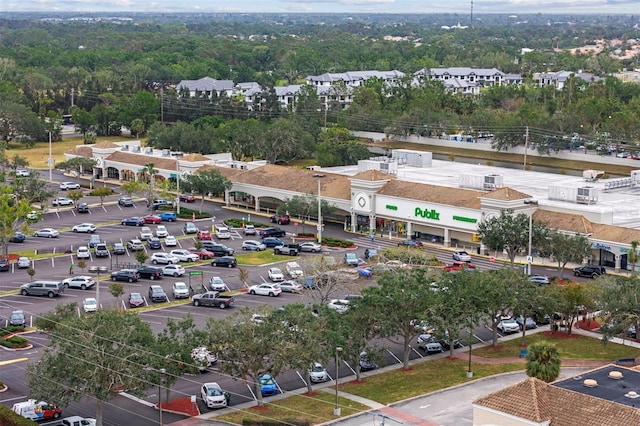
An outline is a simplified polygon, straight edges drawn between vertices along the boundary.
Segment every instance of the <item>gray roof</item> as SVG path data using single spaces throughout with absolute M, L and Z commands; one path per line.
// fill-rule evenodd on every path
M 355 81 L 360 81 L 372 78 L 379 78 L 385 80 L 400 78 L 406 75 L 402 72 L 397 70 L 385 71 L 369 70 L 371 71 L 352 71 L 341 73 L 327 73 L 316 76 L 307 76 L 305 80 L 309 81 L 328 82 L 343 81 L 347 83 Z
M 540 73 L 540 79 L 554 80 L 555 81 L 563 82 L 567 80 L 572 76 L 579 78 L 589 83 L 593 81 L 596 82 L 603 79 L 594 75 L 590 73 L 580 72 L 566 71 L 565 70 L 552 73 Z
M 232 91 L 235 85 L 232 80 L 217 80 L 210 77 L 204 77 L 198 80 L 183 80 L 178 83 L 175 87 L 179 90 L 184 87 L 191 91 L 211 92 Z
M 478 68 L 460 67 L 451 67 L 447 68 L 436 68 L 426 69 L 424 68 L 413 74 L 416 75 L 423 75 L 442 76 L 446 75 L 457 76 L 465 76 L 469 75 L 486 76 L 492 76 L 499 75 L 503 76 L 506 74 L 501 71 L 495 68 L 487 69 Z

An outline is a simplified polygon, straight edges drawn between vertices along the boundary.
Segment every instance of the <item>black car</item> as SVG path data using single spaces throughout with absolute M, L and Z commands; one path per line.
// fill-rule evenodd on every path
M 236 266 L 237 265 L 237 261 L 235 257 L 231 256 L 222 256 L 224 257 L 215 258 L 211 263 L 212 266 L 218 266 L 231 268 Z
M 23 311 L 21 310 L 16 310 L 11 313 L 9 320 L 8 325 L 13 326 L 23 327 L 23 329 L 26 325 L 26 317 Z
M 125 281 L 131 283 L 139 280 L 139 275 L 137 271 L 132 269 L 122 269 L 124 270 L 116 271 L 111 273 L 111 281 Z
M 260 234 L 262 238 L 273 237 L 283 237 L 287 234 L 286 233 L 285 231 L 279 228 L 266 228 L 262 230 Z
M 423 243 L 417 240 L 412 239 L 408 239 L 402 241 L 397 244 L 399 247 L 402 246 L 410 247 L 415 248 L 422 247 L 423 245 Z
M 291 220 L 289 215 L 275 215 L 270 217 L 270 222 L 272 223 L 276 223 L 280 225 L 285 225 L 290 224 Z
M 574 269 L 574 274 L 575 276 L 596 278 L 601 275 L 606 274 L 606 270 L 604 267 L 595 265 L 587 265 L 585 266 L 578 267 Z
M 231 256 L 236 252 L 234 250 L 222 244 L 217 244 L 213 242 L 209 241 L 202 241 L 202 248 L 214 254 L 214 257 Z
M 16 232 L 9 240 L 9 242 L 14 243 L 21 243 L 25 241 L 26 239 L 26 237 L 24 233 L 22 232 Z
M 163 271 L 161 267 L 149 266 L 145 265 L 137 269 L 137 271 L 139 278 L 143 278 L 153 280 L 161 279 L 163 276 Z
M 274 247 L 279 246 L 284 244 L 285 243 L 281 240 L 277 238 L 271 237 L 265 237 L 267 238 L 263 238 L 262 243 L 267 247 Z
M 369 371 L 377 368 L 377 365 L 368 353 L 364 352 L 362 352 L 359 357 L 359 363 L 360 371 Z
M 133 201 L 131 197 L 120 197 L 118 201 L 118 205 L 124 207 L 133 207 L 134 205 Z
M 157 285 L 153 285 L 148 288 L 150 289 L 149 290 L 148 295 L 150 300 L 154 302 L 167 302 L 169 301 L 168 297 L 161 286 Z
M 127 226 L 142 226 L 144 225 L 144 221 L 142 218 L 138 217 L 129 217 L 131 218 L 126 218 L 121 221 L 121 224 Z
M 147 244 L 149 249 L 162 249 L 161 241 L 160 239 L 156 237 L 152 237 L 147 240 Z
M 1 258 L 0 261 L 0 271 L 9 271 L 10 267 L 9 261 L 5 258 Z
M 81 202 L 83 203 L 79 203 L 76 207 L 78 213 L 89 213 L 89 207 L 87 203 Z

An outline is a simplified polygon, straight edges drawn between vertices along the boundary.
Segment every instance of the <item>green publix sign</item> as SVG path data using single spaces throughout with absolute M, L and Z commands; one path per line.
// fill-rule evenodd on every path
M 414 211 L 414 216 L 417 217 L 438 221 L 440 220 L 440 214 L 437 210 L 433 209 L 416 207 Z M 452 220 L 470 223 L 477 223 L 477 219 L 473 218 L 464 217 L 464 216 L 453 215 Z M 397 206 L 388 204 L 384 207 L 388 210 L 392 210 L 395 211 L 399 210 Z

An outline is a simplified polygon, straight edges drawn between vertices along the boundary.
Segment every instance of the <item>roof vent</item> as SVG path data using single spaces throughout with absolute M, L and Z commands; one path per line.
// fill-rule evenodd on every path
M 609 378 L 615 380 L 619 380 L 623 378 L 623 374 L 619 371 L 611 371 L 608 375 Z
M 598 384 L 596 380 L 592 379 L 586 379 L 583 381 L 583 385 L 586 387 L 593 388 L 598 386 Z
M 631 399 L 635 399 L 640 397 L 640 394 L 634 391 L 629 391 L 628 393 L 624 395 L 626 397 Z

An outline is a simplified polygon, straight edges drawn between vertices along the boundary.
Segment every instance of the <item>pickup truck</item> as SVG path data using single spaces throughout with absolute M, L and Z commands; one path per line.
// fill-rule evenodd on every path
M 192 302 L 194 306 L 216 306 L 222 309 L 233 306 L 235 302 L 234 296 L 230 296 L 222 295 L 218 292 L 210 291 L 201 294 L 197 294 L 192 297 Z
M 281 254 L 285 255 L 296 256 L 299 254 L 300 250 L 300 244 L 286 243 L 285 244 L 274 247 L 274 254 Z

